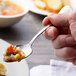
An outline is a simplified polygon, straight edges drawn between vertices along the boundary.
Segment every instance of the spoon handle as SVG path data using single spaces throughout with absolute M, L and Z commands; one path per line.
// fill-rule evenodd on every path
M 50 25 L 47 25 L 47 26 L 40 30 L 32 39 L 29 43 L 32 47 L 33 42 L 37 39 L 35 38 L 39 37 Z

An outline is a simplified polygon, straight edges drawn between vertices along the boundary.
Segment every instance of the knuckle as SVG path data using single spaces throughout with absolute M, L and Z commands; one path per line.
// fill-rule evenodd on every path
M 59 55 L 57 51 L 59 50 L 55 49 L 54 48 L 54 53 L 56 57 L 59 57 Z

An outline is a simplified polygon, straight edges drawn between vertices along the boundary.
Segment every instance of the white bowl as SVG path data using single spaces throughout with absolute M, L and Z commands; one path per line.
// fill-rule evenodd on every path
M 25 1 L 27 0 L 10 0 L 8 1 L 13 1 L 21 6 L 24 10 L 24 12 L 20 14 L 9 16 L 5 16 L 1 15 L 0 18 L 0 27 L 7 27 L 15 24 L 21 20 L 29 10 L 28 4 L 29 3 Z

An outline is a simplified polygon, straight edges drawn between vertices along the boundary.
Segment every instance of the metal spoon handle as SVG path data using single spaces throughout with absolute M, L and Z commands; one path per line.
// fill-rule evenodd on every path
M 42 30 L 38 32 L 32 39 L 29 43 L 29 45 L 33 46 L 32 45 L 33 43 L 36 39 L 38 37 L 51 25 L 48 25 L 42 29 L 40 29 Z

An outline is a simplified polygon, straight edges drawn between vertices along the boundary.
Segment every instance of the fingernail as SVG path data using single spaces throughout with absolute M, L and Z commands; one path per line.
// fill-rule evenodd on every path
M 51 40 L 55 39 L 54 38 L 53 29 L 49 29 L 48 27 L 47 32 L 47 33 Z
M 66 39 L 66 43 L 69 44 L 75 44 L 75 42 L 73 38 L 71 37 L 67 37 Z

